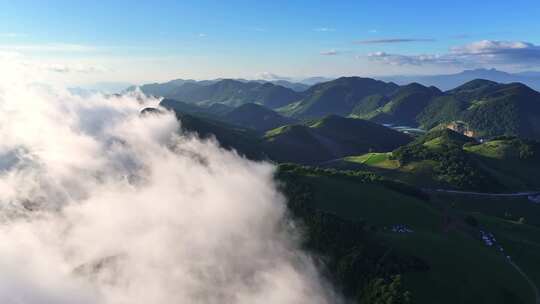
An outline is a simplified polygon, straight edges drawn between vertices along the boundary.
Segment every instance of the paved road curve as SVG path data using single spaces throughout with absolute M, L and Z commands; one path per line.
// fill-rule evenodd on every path
M 509 263 L 524 277 L 529 284 L 533 290 L 535 295 L 535 302 L 536 304 L 540 304 L 540 294 L 538 289 L 533 281 L 522 271 L 520 267 L 515 264 L 514 262 L 510 261 Z
M 463 195 L 479 196 L 496 197 L 523 197 L 536 196 L 540 195 L 540 191 L 530 191 L 510 193 L 490 193 L 480 192 L 460 191 L 456 190 L 434 189 L 422 189 L 423 191 L 433 193 L 433 192 L 438 193 L 445 193 Z

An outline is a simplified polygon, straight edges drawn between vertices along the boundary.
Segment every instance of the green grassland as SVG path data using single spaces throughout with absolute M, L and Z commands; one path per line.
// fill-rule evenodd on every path
M 398 160 L 393 159 L 391 153 L 368 153 L 363 155 L 346 157 L 341 160 L 329 164 L 329 166 L 344 169 L 357 169 L 369 171 L 393 180 L 397 180 L 409 184 L 429 188 L 439 188 L 447 185 L 436 179 L 434 168 L 438 162 L 430 160 L 415 161 L 401 166 Z
M 496 238 L 498 243 L 504 248 L 504 254 L 500 253 L 503 256 L 509 255 L 512 261 L 518 266 L 537 287 L 540 285 L 540 205 L 531 202 L 524 198 L 515 198 L 511 197 L 503 198 L 495 198 L 475 197 L 464 195 L 437 194 L 433 199 L 436 202 L 447 207 L 447 211 L 455 216 L 462 218 L 467 217 L 473 217 L 477 219 L 478 223 L 478 228 L 493 233 Z
M 399 167 L 399 163 L 395 160 L 391 159 L 391 153 L 369 153 L 358 156 L 345 157 L 344 160 L 350 162 L 367 165 L 372 167 L 388 169 L 396 169 Z
M 518 190 L 540 190 L 540 159 L 538 155 L 533 155 L 527 158 L 523 157 L 523 142 L 516 139 L 504 139 L 491 141 L 478 145 L 466 147 L 463 149 L 472 154 L 481 166 L 506 184 L 511 188 Z M 533 154 L 538 152 L 538 147 L 531 148 Z
M 538 142 L 521 140 L 513 137 L 504 137 L 481 143 L 477 143 L 466 137 L 449 130 L 441 129 L 426 134 L 420 137 L 410 144 L 388 153 L 368 153 L 360 155 L 345 157 L 328 165 L 343 169 L 359 169 L 371 171 L 391 179 L 395 179 L 424 188 L 439 188 L 469 190 L 489 192 L 511 192 L 540 190 L 540 146 Z M 445 169 L 459 163 L 458 172 L 445 171 Z M 476 175 L 486 180 L 483 184 L 473 184 Z M 455 180 L 462 181 L 471 180 L 469 184 L 465 183 L 459 184 Z
M 366 222 L 371 229 L 373 237 L 386 245 L 393 254 L 408 256 L 412 255 L 426 262 L 429 267 L 427 271 L 410 271 L 402 274 L 404 286 L 413 293 L 413 303 L 534 303 L 534 293 L 527 281 L 496 248 L 484 246 L 478 235 L 478 227 L 470 227 L 463 223 L 463 218 L 467 215 L 472 214 L 479 218 L 480 225 L 495 234 L 503 245 L 514 258 L 515 262 L 537 283 L 540 272 L 540 263 L 533 265 L 538 260 L 533 253 L 538 252 L 538 228 L 501 219 L 494 214 L 480 213 L 481 209 L 467 209 L 460 204 L 454 204 L 452 198 L 438 197 L 427 200 L 388 187 L 377 179 L 370 181 L 357 180 L 344 177 L 338 174 L 329 174 L 315 170 L 295 175 L 294 182 L 306 185 L 311 191 L 310 199 L 305 203 L 319 210 L 330 213 L 347 220 Z M 409 233 L 396 233 L 387 228 L 398 223 L 411 228 L 415 232 Z M 362 161 L 369 162 L 373 156 L 365 156 Z M 452 218 L 453 225 L 447 225 L 446 218 Z
M 308 121 L 301 124 L 280 127 L 267 131 L 263 138 L 263 147 L 270 158 L 278 162 L 292 162 L 308 164 L 314 164 L 346 156 L 373 151 L 390 151 L 413 140 L 410 136 L 383 126 L 364 120 L 340 117 L 335 115 L 331 115 L 321 119 Z

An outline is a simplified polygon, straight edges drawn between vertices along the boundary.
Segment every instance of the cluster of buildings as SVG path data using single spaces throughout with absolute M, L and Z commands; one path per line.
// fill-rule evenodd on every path
M 410 233 L 414 232 L 413 230 L 409 228 L 405 225 L 399 224 L 400 225 L 395 225 L 391 227 L 391 231 L 393 232 L 400 233 Z
M 480 232 L 482 240 L 486 246 L 490 247 L 496 245 L 496 240 L 493 234 L 482 230 L 480 230 Z
M 511 260 L 510 256 L 506 255 L 502 246 L 496 242 L 496 240 L 493 234 L 482 230 L 480 230 L 480 235 L 482 240 L 486 246 L 490 247 L 494 247 L 509 260 Z

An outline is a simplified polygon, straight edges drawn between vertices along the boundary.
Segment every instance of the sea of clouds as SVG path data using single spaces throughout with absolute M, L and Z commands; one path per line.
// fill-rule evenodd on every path
M 309 255 L 299 249 L 299 236 L 287 216 L 284 196 L 277 190 L 273 165 L 248 160 L 222 148 L 213 140 L 201 140 L 196 135 L 178 132 L 180 125 L 172 113 L 141 115 L 140 110 L 147 106 L 156 106 L 159 100 L 136 94 L 121 96 L 94 95 L 85 97 L 72 95 L 66 90 L 35 81 L 33 74 L 9 58 L 4 58 L 0 79 L 0 303 L 45 304 L 127 303 L 134 304 L 173 303 L 335 303 L 336 298 L 317 271 Z

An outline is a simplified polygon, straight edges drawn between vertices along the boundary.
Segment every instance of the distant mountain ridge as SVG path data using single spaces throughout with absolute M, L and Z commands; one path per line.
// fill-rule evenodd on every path
M 531 72 L 510 73 L 493 69 L 475 69 L 471 70 L 465 70 L 459 73 L 451 74 L 434 75 L 412 76 L 399 76 L 377 77 L 382 80 L 394 82 L 401 85 L 413 82 L 417 82 L 427 86 L 435 86 L 442 90 L 449 90 L 475 79 L 484 79 L 502 83 L 520 82 L 536 90 L 540 90 L 540 72 L 530 71 Z
M 161 84 L 150 84 L 140 87 L 146 93 L 165 97 L 182 102 L 185 109 L 189 105 L 201 107 L 206 113 L 223 114 L 246 104 L 257 104 L 263 107 L 248 106 L 241 116 L 251 122 L 249 127 L 263 130 L 276 124 L 272 123 L 266 126 L 264 117 L 274 117 L 270 121 L 278 122 L 285 120 L 279 115 L 298 120 L 317 119 L 330 115 L 338 115 L 364 119 L 381 124 L 428 129 L 448 126 L 472 136 L 489 138 L 504 135 L 519 136 L 525 138 L 540 139 L 540 93 L 521 83 L 500 83 L 484 79 L 475 79 L 450 90 L 442 91 L 436 87 L 413 83 L 400 86 L 392 82 L 359 77 L 342 77 L 335 80 L 319 83 L 302 92 L 297 92 L 291 89 L 271 83 L 228 79 L 209 81 L 177 80 Z M 251 118 L 245 113 L 251 113 L 261 121 Z M 280 113 L 267 112 L 264 108 Z
M 334 80 L 317 84 L 311 87 L 305 92 L 302 99 L 294 103 L 292 103 L 279 110 L 289 116 L 308 118 L 320 117 L 331 114 L 343 115 L 344 116 L 348 115 L 363 98 L 376 94 L 388 95 L 400 88 L 394 83 L 388 83 L 370 78 L 352 77 L 342 77 Z
M 201 81 L 176 79 L 165 83 L 160 83 L 146 84 L 139 87 L 143 93 L 150 95 L 159 96 L 184 102 L 205 106 L 209 106 L 215 103 L 221 103 L 226 105 L 235 107 L 247 103 L 258 103 L 270 108 L 277 108 L 297 100 L 301 97 L 301 93 L 289 88 L 269 82 L 252 81 L 228 79 Z M 131 87 L 127 90 L 134 90 L 136 87 Z
M 384 152 L 393 150 L 412 141 L 412 137 L 408 135 L 366 120 L 348 118 L 332 115 L 323 118 L 302 123 L 289 118 L 285 118 L 270 110 L 255 104 L 246 104 L 223 115 L 213 115 L 198 112 L 201 108 L 197 106 L 166 99 L 161 102 L 161 106 L 173 111 L 181 122 L 182 128 L 189 131 L 194 131 L 203 137 L 214 136 L 226 148 L 233 148 L 245 156 L 255 159 L 268 159 L 279 162 L 296 162 L 311 164 L 343 157 L 347 155 L 363 153 L 371 151 Z M 159 109 L 148 108 L 143 111 L 160 114 Z M 265 129 L 271 129 L 266 132 L 259 132 Z
M 343 77 L 338 79 L 316 85 L 307 90 L 303 98 L 277 110 L 282 114 L 297 118 L 313 118 L 334 114 L 365 119 L 382 124 L 401 125 L 412 127 L 420 127 L 426 130 L 436 127 L 444 127 L 455 122 L 460 122 L 464 127 L 463 132 L 478 137 L 490 137 L 508 135 L 534 139 L 540 139 L 540 93 L 520 83 L 502 84 L 488 80 L 476 79 L 451 90 L 444 92 L 433 86 L 429 87 L 416 83 L 401 86 L 368 78 L 352 77 Z

